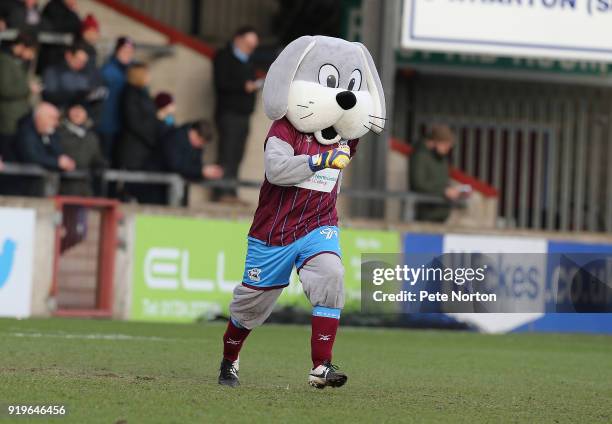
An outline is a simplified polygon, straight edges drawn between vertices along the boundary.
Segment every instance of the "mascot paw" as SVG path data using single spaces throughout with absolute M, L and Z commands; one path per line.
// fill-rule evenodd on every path
M 350 148 L 347 146 L 341 146 L 323 153 L 311 156 L 309 160 L 309 164 L 311 169 L 316 172 L 325 168 L 339 169 L 343 169 L 350 163 Z
M 347 145 L 341 145 L 339 148 L 335 149 L 333 155 L 332 153 L 331 166 L 329 167 L 336 169 L 343 169 L 349 164 L 350 160 L 350 147 Z

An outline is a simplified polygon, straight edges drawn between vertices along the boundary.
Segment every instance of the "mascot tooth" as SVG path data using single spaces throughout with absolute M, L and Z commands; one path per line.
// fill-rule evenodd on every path
M 235 288 L 230 308 L 231 318 L 223 338 L 224 346 L 219 384 L 238 386 L 238 354 L 248 334 L 267 319 L 284 287 L 288 286 L 292 268 L 296 268 L 305 293 L 312 305 L 311 367 L 308 377 L 309 384 L 319 388 L 344 385 L 348 377 L 331 364 L 333 346 L 344 301 L 343 269 L 339 244 L 340 231 L 337 225 L 336 202 L 342 170 L 349 164 L 357 149 L 358 139 L 369 131 L 379 133 L 385 127 L 385 105 L 384 94 L 378 74 L 370 54 L 364 45 L 336 38 L 321 36 L 303 36 L 288 44 L 270 67 L 263 89 L 264 111 L 273 122 L 265 141 L 265 178 L 260 191 L 259 202 L 249 234 L 246 262 L 242 283 Z

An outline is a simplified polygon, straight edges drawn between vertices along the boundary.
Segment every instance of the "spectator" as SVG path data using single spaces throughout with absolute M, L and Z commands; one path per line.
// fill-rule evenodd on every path
M 445 125 L 433 125 L 425 140 L 415 146 L 415 150 L 410 160 L 410 177 L 411 189 L 416 192 L 444 197 L 450 201 L 456 201 L 462 196 L 458 188 L 450 186 L 449 167 L 449 161 L 448 157 L 454 143 L 454 135 L 449 127 Z M 442 222 L 446 221 L 450 213 L 450 205 L 419 203 L 416 208 L 416 219 L 423 221 Z
M 4 51 L 0 52 L 0 155 L 7 160 L 13 159 L 13 147 L 19 119 L 28 113 L 30 109 L 29 99 L 32 93 L 37 94 L 41 91 L 39 84 L 28 82 L 28 63 L 33 60 L 36 53 L 36 45 L 33 39 L 26 35 L 21 35 Z
M 87 111 L 81 104 L 74 104 L 68 108 L 66 116 L 58 130 L 58 134 L 61 151 L 73 159 L 77 170 L 82 170 L 89 171 L 102 169 L 107 165 L 101 152 L 97 136 L 88 126 L 88 116 Z M 68 180 L 61 183 L 60 193 L 66 195 L 91 196 L 93 192 L 90 180 Z
M 215 164 L 207 165 L 203 165 L 203 150 L 205 145 L 209 143 L 212 138 L 212 128 L 208 122 L 204 121 L 187 125 L 171 129 L 164 137 L 162 143 L 162 148 L 165 170 L 169 172 L 177 173 L 190 180 L 213 179 L 220 179 L 223 175 L 223 171 L 221 167 Z
M 219 163 L 224 170 L 225 177 L 232 179 L 237 178 L 240 163 L 244 153 L 246 140 L 249 130 L 249 123 L 250 115 L 254 109 L 256 91 L 261 86 L 260 81 L 256 81 L 255 70 L 249 59 L 259 42 L 255 28 L 245 27 L 236 31 L 232 41 L 225 49 L 219 51 L 214 60 L 214 79 L 217 103 L 216 108 L 216 121 L 219 132 Z M 238 202 L 236 189 L 215 190 L 215 200 L 233 203 Z
M 88 55 L 88 61 L 87 68 L 93 71 L 93 70 L 97 69 L 97 53 L 96 46 L 100 37 L 100 32 L 99 23 L 93 14 L 88 14 L 82 23 L 81 32 L 81 39 L 83 42 L 84 48 Z
M 50 67 L 44 72 L 43 79 L 44 88 L 43 95 L 43 99 L 63 109 L 75 102 L 85 101 L 88 107 L 92 107 L 101 101 L 106 97 L 106 88 L 99 85 L 100 81 L 86 69 L 88 61 L 88 55 L 85 47 L 83 43 L 77 42 L 67 49 L 64 56 L 65 58 L 64 62 Z
M 68 156 L 62 153 L 56 131 L 59 121 L 59 111 L 55 106 L 49 103 L 42 102 L 35 109 L 33 115 L 29 115 L 20 120 L 16 146 L 20 162 L 35 164 L 51 170 L 71 171 L 75 169 L 75 162 Z
M 122 96 L 120 109 L 123 117 L 123 127 L 117 149 L 117 163 L 119 168 L 131 170 L 145 170 L 154 171 L 159 170 L 160 166 L 159 154 L 157 141 L 163 125 L 157 118 L 155 104 L 149 95 L 148 86 L 150 82 L 150 75 L 148 67 L 141 63 L 135 63 L 128 69 L 127 83 Z
M 53 32 L 72 35 L 74 41 L 78 39 L 81 31 L 81 20 L 77 11 L 77 0 L 50 0 L 43 10 L 42 17 L 46 30 Z M 53 65 L 61 63 L 64 50 L 61 46 L 47 45 L 41 51 L 37 71 L 39 74 L 43 74 L 46 68 Z
M 6 24 L 8 28 L 13 28 L 32 35 L 37 35 L 42 19 L 37 0 L 20 0 L 18 1 L 11 1 L 14 5 L 6 18 Z
M 8 21 L 14 9 L 19 6 L 19 0 L 0 0 L 0 32 L 6 30 L 8 27 Z
M 102 150 L 106 160 L 110 162 L 113 155 L 114 146 L 121 129 L 120 100 L 126 81 L 126 74 L 127 66 L 132 62 L 134 54 L 134 49 L 132 41 L 126 37 L 120 37 L 116 43 L 113 55 L 106 64 L 102 67 L 101 72 L 104 83 L 108 90 L 107 97 L 103 104 L 101 117 L 96 129 L 101 141 Z
M 168 126 L 170 127 L 174 127 L 175 123 L 176 104 L 175 104 L 173 96 L 169 93 L 165 92 L 161 92 L 156 95 L 154 100 L 157 110 L 157 118 Z

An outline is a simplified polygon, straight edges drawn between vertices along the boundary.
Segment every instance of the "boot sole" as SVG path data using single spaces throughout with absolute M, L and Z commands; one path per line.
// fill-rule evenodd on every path
M 327 382 L 327 386 L 329 386 L 335 388 L 343 386 L 346 382 L 347 382 L 348 378 L 346 375 L 342 375 L 334 378 L 329 379 Z
M 337 388 L 343 386 L 347 382 L 348 378 L 346 375 L 342 375 L 334 377 L 327 380 L 325 384 L 323 384 L 313 380 L 309 380 L 309 385 L 318 389 L 323 389 L 327 387 Z
M 224 386 L 228 387 L 232 387 L 232 388 L 240 386 L 240 382 L 238 381 L 231 381 L 218 379 L 218 384 Z

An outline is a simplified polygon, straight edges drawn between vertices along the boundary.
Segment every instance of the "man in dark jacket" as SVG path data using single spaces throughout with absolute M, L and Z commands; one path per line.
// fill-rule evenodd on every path
M 255 99 L 255 93 L 261 85 L 261 81 L 256 81 L 255 70 L 249 58 L 259 43 L 257 32 L 252 28 L 246 27 L 240 29 L 236 32 L 232 41 L 226 48 L 218 52 L 214 60 L 214 79 L 217 103 L 216 108 L 216 121 L 219 133 L 219 156 L 218 161 L 224 170 L 225 177 L 229 179 L 236 179 L 238 174 L 239 166 L 242 159 L 249 130 L 249 118 L 254 109 Z M 238 202 L 236 189 L 225 189 L 214 192 L 217 200 L 231 203 Z
M 18 121 L 31 110 L 29 100 L 33 90 L 38 91 L 38 85 L 29 83 L 26 64 L 34 58 L 36 50 L 36 45 L 32 38 L 21 34 L 5 51 L 0 52 L 0 156 L 8 160 L 13 160 L 13 147 Z
M 43 9 L 42 17 L 45 29 L 52 32 L 68 34 L 72 35 L 74 40 L 78 39 L 81 28 L 81 20 L 77 11 L 77 0 L 50 0 Z M 54 45 L 47 45 L 41 50 L 38 62 L 37 73 L 42 74 L 47 67 L 56 64 L 61 63 L 64 49 L 60 46 Z
M 13 4 L 5 19 L 6 24 L 8 28 L 16 29 L 22 32 L 26 32 L 32 35 L 36 35 L 41 28 L 42 19 L 37 0 L 20 0 L 14 1 L 12 0 L 8 2 Z
M 59 112 L 56 107 L 49 103 L 43 102 L 36 107 L 33 114 L 25 117 L 20 121 L 17 137 L 16 148 L 18 159 L 24 163 L 35 164 L 50 170 L 59 171 L 71 171 L 75 169 L 75 163 L 70 157 L 62 153 L 57 134 L 55 132 L 59 122 Z
M 86 101 L 87 106 L 91 107 L 105 98 L 106 94 L 106 88 L 100 85 L 101 81 L 87 69 L 88 57 L 85 46 L 82 42 L 77 42 L 67 49 L 64 56 L 64 62 L 47 68 L 43 75 L 43 82 L 44 88 L 43 95 L 43 99 L 53 104 L 62 109 L 78 101 Z
M 161 154 L 159 150 L 159 140 L 165 125 L 157 119 L 155 104 L 149 93 L 148 86 L 151 79 L 147 65 L 140 63 L 133 63 L 128 70 L 128 83 L 123 92 L 120 109 L 123 120 L 123 127 L 116 150 L 117 156 L 117 164 L 119 168 L 130 170 L 151 171 L 159 171 L 161 167 Z
M 2 0 L 0 3 L 0 31 L 3 31 L 8 28 L 8 21 L 10 16 L 13 12 L 19 5 L 19 0 Z
M 448 156 L 454 144 L 454 136 L 450 128 L 445 125 L 433 125 L 425 140 L 417 145 L 413 154 L 410 159 L 410 181 L 411 189 L 416 192 L 444 197 L 450 201 L 456 201 L 462 196 L 458 188 L 450 186 L 449 167 L 449 161 Z M 450 212 L 450 205 L 419 203 L 416 208 L 416 219 L 422 221 L 443 222 L 448 219 Z
M 166 171 L 179 174 L 187 179 L 196 181 L 204 179 L 220 179 L 223 175 L 223 171 L 221 167 L 217 165 L 203 165 L 203 150 L 205 145 L 208 144 L 212 137 L 212 130 L 208 122 L 204 121 L 173 128 L 167 131 L 162 141 L 162 149 L 164 161 L 164 167 Z
M 100 170 L 106 167 L 106 162 L 101 152 L 97 136 L 88 126 L 88 117 L 86 109 L 81 105 L 77 103 L 69 107 L 66 113 L 66 116 L 58 130 L 58 134 L 61 151 L 73 159 L 77 170 L 90 171 Z M 60 193 L 64 195 L 89 196 L 93 195 L 91 180 L 75 180 L 62 181 L 60 189 Z

